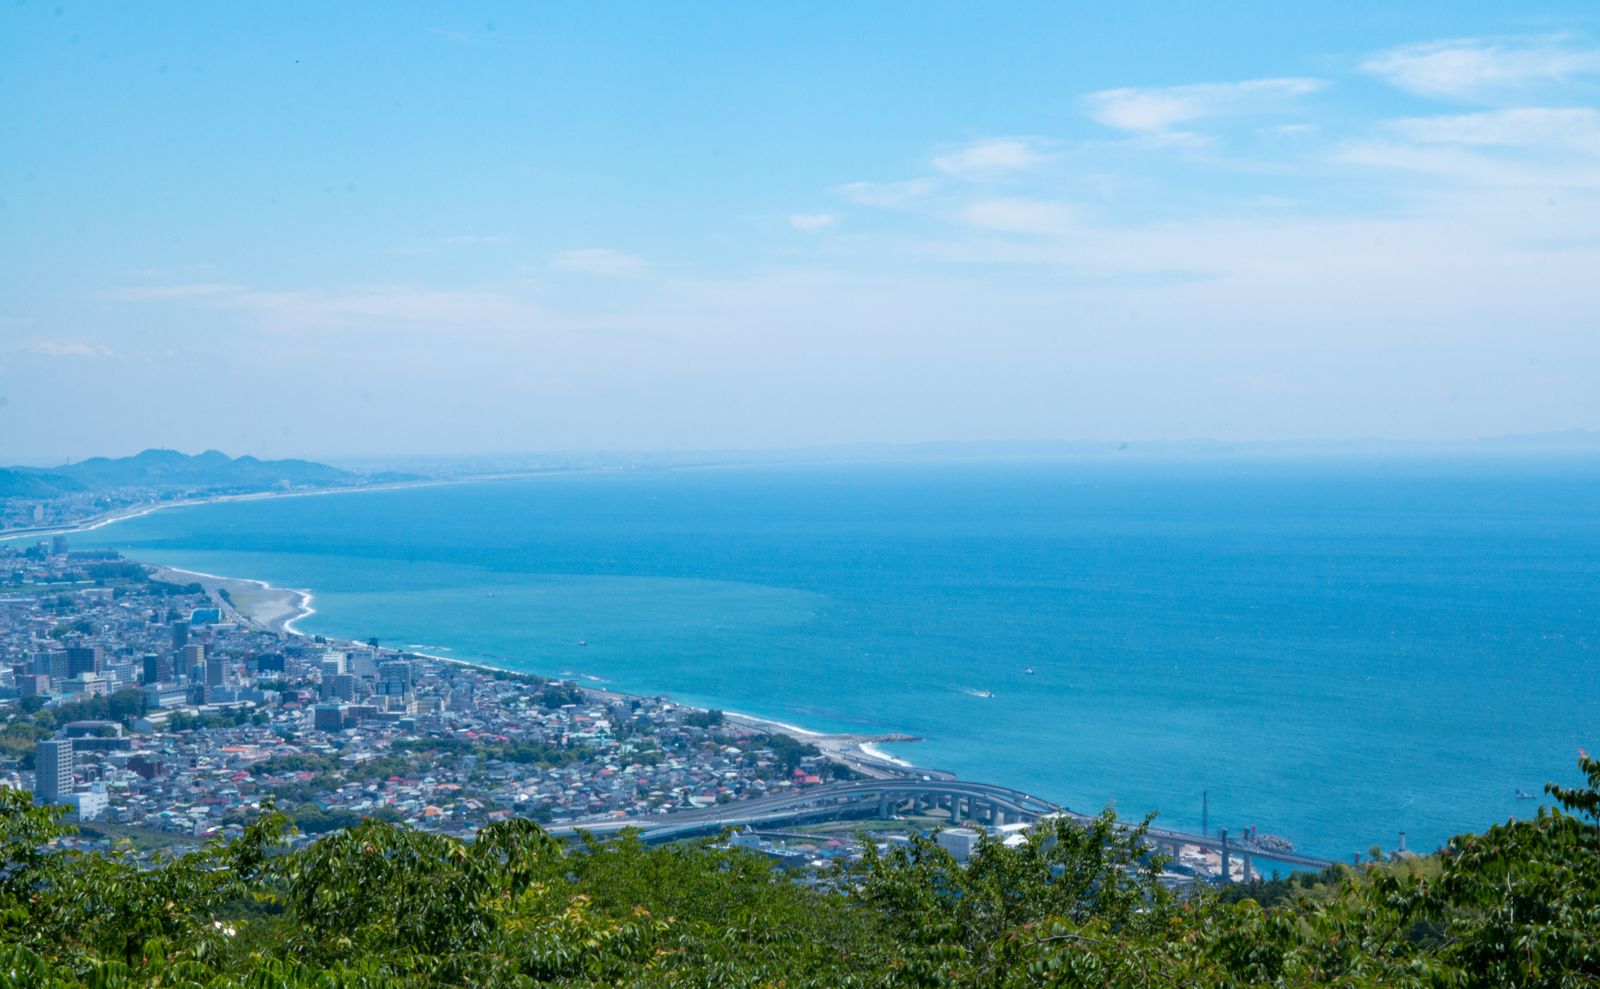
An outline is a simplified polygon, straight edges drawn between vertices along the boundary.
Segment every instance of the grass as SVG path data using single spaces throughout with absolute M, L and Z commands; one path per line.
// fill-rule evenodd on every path
M 201 840 L 193 837 L 131 825 L 94 821 L 78 825 L 79 836 L 92 839 L 109 839 L 113 844 L 125 839 L 131 842 L 134 849 L 140 852 L 174 849 L 182 847 L 199 847 Z

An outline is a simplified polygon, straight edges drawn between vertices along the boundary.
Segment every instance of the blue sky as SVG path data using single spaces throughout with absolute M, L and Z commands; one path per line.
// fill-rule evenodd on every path
M 311 455 L 609 448 L 764 447 L 861 440 L 1452 437 L 1600 426 L 1600 9 L 1590 4 L 1065 4 L 125 5 L 24 2 L 0 9 L 0 460 L 71 458 L 158 445 Z

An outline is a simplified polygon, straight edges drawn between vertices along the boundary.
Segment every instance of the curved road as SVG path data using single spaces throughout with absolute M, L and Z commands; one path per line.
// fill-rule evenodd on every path
M 569 835 L 584 832 L 602 836 L 630 828 L 639 830 L 644 841 L 657 842 L 716 832 L 728 827 L 763 825 L 786 821 L 843 819 L 872 813 L 885 799 L 897 802 L 908 797 L 924 797 L 977 800 L 1017 821 L 1035 822 L 1047 816 L 1061 815 L 1084 824 L 1094 817 L 1072 812 L 1045 799 L 1007 787 L 953 779 L 919 779 L 904 778 L 847 781 L 725 804 L 635 818 L 605 818 L 549 828 L 552 833 Z M 1201 835 L 1172 830 L 1152 828 L 1146 833 L 1150 843 L 1188 845 L 1311 868 L 1326 868 L 1331 861 L 1234 840 L 1224 843 L 1219 836 Z

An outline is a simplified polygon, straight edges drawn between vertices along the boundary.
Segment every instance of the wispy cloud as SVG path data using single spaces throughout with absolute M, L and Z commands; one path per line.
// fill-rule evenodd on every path
M 1436 197 L 1452 189 L 1542 190 L 1545 196 L 1561 191 L 1591 192 L 1600 188 L 1600 110 L 1587 107 L 1521 107 L 1473 113 L 1403 118 L 1383 122 L 1372 137 L 1344 142 L 1332 157 L 1336 163 L 1415 174 L 1439 181 L 1431 190 Z
M 1600 111 L 1590 107 L 1550 108 L 1527 107 L 1465 114 L 1398 119 L 1385 124 L 1388 130 L 1410 140 L 1422 143 L 1488 147 L 1535 149 L 1564 149 L 1600 154 Z
M 235 284 L 225 283 L 179 283 L 175 284 L 129 287 L 115 290 L 111 293 L 112 297 L 130 301 L 150 301 L 188 299 L 233 295 L 243 291 L 243 287 Z
M 497 32 L 493 24 L 486 24 L 482 29 L 466 30 L 446 28 L 429 28 L 428 33 L 457 45 L 468 47 L 490 47 L 500 45 L 505 39 Z
M 638 273 L 649 266 L 643 259 L 629 253 L 607 248 L 585 248 L 565 251 L 552 258 L 552 266 L 560 269 L 591 274 L 616 276 Z
M 76 342 L 39 341 L 26 348 L 31 352 L 43 356 L 58 358 L 105 358 L 114 356 L 113 351 L 107 347 Z
M 1408 92 L 1435 98 L 1481 100 L 1521 93 L 1542 84 L 1561 83 L 1586 75 L 1600 73 L 1600 48 L 1578 46 L 1562 36 L 1502 39 L 1455 39 L 1407 45 L 1380 52 L 1363 61 L 1361 68 Z
M 275 332 L 336 329 L 391 331 L 466 330 L 517 325 L 528 322 L 538 314 L 527 301 L 509 292 L 488 290 L 439 290 L 406 285 L 371 285 L 322 290 L 264 290 L 221 283 L 196 292 L 197 286 L 154 286 L 119 291 L 113 296 L 131 301 L 185 303 L 241 313 L 261 328 Z
M 294 329 L 320 327 L 367 327 L 378 329 L 402 327 L 468 329 L 475 325 L 509 323 L 526 314 L 526 309 L 516 298 L 497 291 L 446 291 L 404 286 L 371 286 L 324 292 L 250 292 L 237 297 L 236 305 L 254 312 L 276 327 Z
M 396 248 L 396 253 L 411 254 L 423 254 L 465 248 L 503 246 L 511 243 L 513 238 L 502 234 L 478 234 L 463 233 L 416 238 Z
M 964 179 L 980 179 L 1037 168 L 1049 159 L 1044 140 L 1033 137 L 1008 137 L 980 141 L 959 149 L 935 156 L 933 165 L 942 172 Z
M 967 222 L 985 229 L 1014 233 L 1041 235 L 1058 235 L 1068 232 L 1077 222 L 1077 210 L 1072 204 L 1056 201 L 1015 198 L 980 200 L 967 206 L 961 215 Z
M 902 207 L 927 196 L 937 188 L 938 183 L 932 179 L 914 179 L 894 182 L 873 182 L 859 181 L 834 187 L 833 192 L 852 202 L 862 205 L 889 208 Z
M 1458 145 L 1373 140 L 1354 142 L 1341 146 L 1331 159 L 1338 164 L 1383 169 L 1425 177 L 1432 183 L 1430 190 L 1435 200 L 1454 195 L 1458 200 L 1462 189 L 1521 190 L 1537 194 L 1545 202 L 1552 193 L 1570 190 L 1592 192 L 1600 189 L 1600 170 L 1587 158 L 1576 163 L 1551 161 L 1547 156 L 1511 156 L 1485 154 L 1481 149 Z
M 1093 119 L 1112 128 L 1139 134 L 1159 134 L 1172 131 L 1180 125 L 1215 117 L 1268 113 L 1281 110 L 1297 99 L 1324 89 L 1328 84 L 1325 80 L 1299 77 L 1259 79 L 1228 83 L 1208 83 L 1163 87 L 1128 87 L 1098 91 L 1085 97 L 1086 110 Z
M 795 214 L 788 217 L 790 225 L 796 230 L 809 233 L 819 232 L 834 226 L 837 221 L 837 217 L 829 213 L 815 213 L 813 214 Z

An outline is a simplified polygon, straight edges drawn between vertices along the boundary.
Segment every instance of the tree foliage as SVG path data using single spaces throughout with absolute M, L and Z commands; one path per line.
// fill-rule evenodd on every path
M 1052 820 L 1015 848 L 984 839 L 970 863 L 960 865 L 930 840 L 868 856 L 858 869 L 817 886 L 792 879 L 756 854 L 706 845 L 647 847 L 635 836 L 565 847 L 530 821 L 510 820 L 487 826 L 471 843 L 370 819 L 286 852 L 287 818 L 269 808 L 235 840 L 149 863 L 122 846 L 104 854 L 65 850 L 57 810 L 34 807 L 22 791 L 0 790 L 0 987 L 105 986 L 361 987 L 370 986 L 914 987 L 1133 986 L 1600 986 L 1600 761 L 1585 758 L 1583 786 L 1548 788 L 1560 808 L 1454 840 L 1435 861 L 1341 870 L 1275 890 L 1272 907 L 1247 897 L 1169 892 L 1160 882 L 1162 863 L 1141 842 L 1142 830 L 1105 815 L 1086 825 Z

